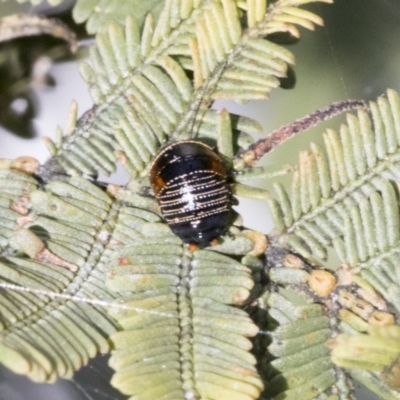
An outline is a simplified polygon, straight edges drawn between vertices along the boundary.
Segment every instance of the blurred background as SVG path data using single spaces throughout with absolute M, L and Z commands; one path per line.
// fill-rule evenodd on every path
M 278 89 L 273 91 L 269 101 L 253 101 L 241 106 L 231 102 L 217 102 L 215 108 L 225 107 L 236 113 L 252 117 L 261 122 L 266 133 L 308 114 L 333 102 L 348 99 L 374 100 L 378 96 L 384 94 L 388 86 L 400 92 L 400 2 L 396 0 L 336 0 L 333 5 L 321 4 L 312 4 L 306 7 L 324 18 L 325 26 L 316 28 L 316 32 L 301 30 L 302 36 L 300 42 L 288 47 L 296 54 L 296 86 L 289 90 Z M 54 65 L 45 61 L 42 67 L 49 70 L 52 80 L 32 88 L 27 99 L 23 96 L 12 99 L 8 98 L 0 81 L 0 116 L 8 109 L 12 110 L 9 126 L 0 125 L 0 158 L 12 158 L 23 155 L 31 155 L 43 163 L 49 155 L 40 136 L 54 137 L 57 124 L 65 128 L 71 99 L 78 100 L 80 115 L 91 106 L 91 100 L 86 87 L 79 75 L 76 62 L 69 60 L 62 54 Z M 0 369 L 0 400 L 45 399 L 70 400 L 96 400 L 109 399 L 116 400 L 125 398 L 108 386 L 110 375 L 105 356 L 96 359 L 88 366 L 77 373 L 72 381 L 59 380 L 56 385 L 37 385 L 23 377 L 17 376 L 4 369 Z M 343 119 L 335 118 L 289 141 L 263 160 L 264 164 L 297 163 L 298 150 L 307 149 L 310 141 L 322 143 L 322 133 L 327 126 L 337 129 Z M 268 233 L 272 228 L 267 205 L 260 201 L 240 199 L 239 211 L 248 227 Z M 9 0 L 0 4 L 0 17 L 17 12 L 30 12 L 57 13 L 65 9 L 66 5 L 54 9 L 44 4 L 34 7 Z M 357 388 L 357 399 L 378 399 L 362 388 Z M 125 183 L 126 175 L 121 171 L 117 175 L 107 179 L 117 183 Z M 29 123 L 22 124 L 23 116 L 30 116 Z M 272 189 L 268 183 L 261 182 L 263 188 Z

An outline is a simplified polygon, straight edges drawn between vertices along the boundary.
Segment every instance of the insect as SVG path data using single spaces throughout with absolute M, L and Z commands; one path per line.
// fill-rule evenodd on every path
M 185 140 L 170 144 L 157 155 L 150 168 L 150 179 L 152 187 L 161 209 L 162 216 L 174 234 L 181 238 L 183 242 L 204 247 L 209 245 L 225 232 L 231 212 L 231 194 L 230 187 L 227 181 L 227 173 L 219 156 L 208 146 L 200 142 L 192 140 Z

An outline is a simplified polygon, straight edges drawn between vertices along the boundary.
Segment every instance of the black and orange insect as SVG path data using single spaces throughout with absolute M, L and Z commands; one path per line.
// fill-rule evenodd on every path
M 170 144 L 157 155 L 150 168 L 150 179 L 152 187 L 161 209 L 162 216 L 171 229 L 183 242 L 204 247 L 209 245 L 225 232 L 230 217 L 232 201 L 230 187 L 227 181 L 227 173 L 220 157 L 208 146 L 200 142 L 192 140 L 185 140 Z

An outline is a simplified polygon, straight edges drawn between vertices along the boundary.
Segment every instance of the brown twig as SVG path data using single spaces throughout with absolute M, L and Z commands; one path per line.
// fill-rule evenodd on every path
M 296 134 L 304 131 L 324 121 L 339 115 L 347 111 L 358 109 L 368 109 L 368 105 L 364 101 L 358 100 L 345 100 L 347 101 L 336 102 L 325 108 L 318 110 L 313 113 L 291 123 L 283 126 L 274 131 L 266 137 L 258 141 L 236 155 L 235 158 L 241 158 L 247 166 L 252 166 L 262 157 L 273 150 L 279 145 Z

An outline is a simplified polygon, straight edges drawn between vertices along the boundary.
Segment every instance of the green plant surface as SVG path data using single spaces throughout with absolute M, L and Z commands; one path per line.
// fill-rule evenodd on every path
M 384 399 L 398 399 L 398 328 L 399 259 L 398 151 L 400 143 L 400 98 L 393 89 L 369 104 L 349 103 L 357 115 L 348 114 L 338 133 L 327 128 L 323 146 L 313 144 L 299 155 L 299 165 L 253 166 L 249 156 L 261 145 L 251 137 L 260 132 L 260 124 L 253 119 L 209 108 L 215 100 L 232 99 L 241 102 L 267 98 L 287 74 L 295 56 L 278 42 L 279 33 L 299 38 L 298 26 L 310 29 L 323 23 L 320 17 L 301 8 L 306 0 L 279 0 L 271 4 L 258 0 L 239 1 L 229 0 L 166 1 L 161 12 L 136 18 L 117 6 L 102 14 L 101 2 L 78 1 L 73 13 L 80 22 L 88 20 L 88 32 L 98 31 L 87 61 L 80 68 L 95 103 L 81 118 L 73 101 L 65 134 L 59 129 L 55 140 L 45 139 L 52 158 L 42 167 L 31 157 L 0 161 L 0 361 L 11 370 L 38 382 L 53 382 L 59 378 L 70 378 L 97 353 L 110 353 L 111 385 L 131 399 L 339 399 L 354 399 L 354 377 Z M 148 168 L 156 153 L 169 141 L 189 138 L 207 141 L 217 148 L 232 175 L 232 193 L 268 202 L 276 227 L 268 236 L 245 228 L 237 215 L 215 246 L 195 250 L 174 236 L 160 215 L 158 205 L 148 189 Z M 130 175 L 127 186 L 105 185 L 96 180 L 99 173 L 112 174 L 118 161 Z M 254 179 L 272 179 L 288 174 L 290 185 L 274 183 L 275 193 L 246 185 Z M 275 132 L 271 136 L 275 147 L 284 139 Z M 333 252 L 337 258 L 335 267 L 326 262 Z

